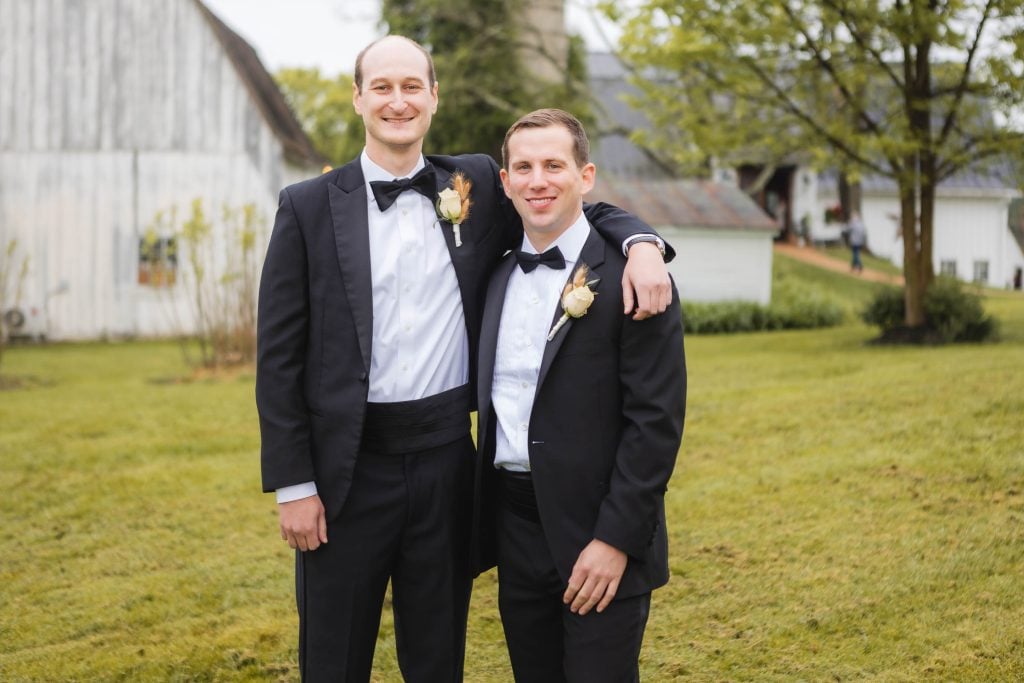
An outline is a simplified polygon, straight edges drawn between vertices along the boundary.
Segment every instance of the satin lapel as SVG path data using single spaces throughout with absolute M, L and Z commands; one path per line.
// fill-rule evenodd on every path
M 586 263 L 591 272 L 588 277 L 588 281 L 602 277 L 599 268 L 604 263 L 606 243 L 592 227 L 588 238 L 584 245 L 579 259 L 567 278 L 567 282 L 571 281 L 573 274 L 580 263 Z M 557 333 L 554 338 L 545 345 L 538 376 L 537 387 L 538 393 L 559 350 L 577 321 L 570 317 Z M 552 328 L 561 317 L 563 312 L 559 302 L 551 323 Z M 600 283 L 599 282 L 591 288 L 598 292 Z
M 508 281 L 516 265 L 516 259 L 507 255 L 498 265 L 491 279 L 484 308 L 478 360 L 478 409 L 479 435 L 486 435 L 486 417 L 490 415 L 490 397 L 493 380 L 497 340 Z
M 346 294 L 358 337 L 360 349 L 366 373 L 370 367 L 373 321 L 368 216 L 368 200 L 365 181 L 357 161 L 341 169 L 337 184 L 328 186 L 336 250 Z
M 442 232 L 455 272 L 464 306 L 466 302 L 471 301 L 473 293 L 470 289 L 466 274 L 463 265 L 466 259 L 473 257 L 466 241 L 464 229 L 462 236 L 462 246 L 455 247 L 454 230 L 450 222 L 438 218 L 437 222 Z M 434 165 L 437 191 L 439 193 L 450 186 L 451 174 L 443 168 Z

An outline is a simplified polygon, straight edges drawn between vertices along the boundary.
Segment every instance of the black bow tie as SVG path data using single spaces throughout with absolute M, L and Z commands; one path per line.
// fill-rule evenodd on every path
M 372 181 L 370 185 L 380 211 L 385 211 L 392 205 L 401 193 L 407 190 L 413 190 L 421 194 L 429 200 L 433 201 L 437 192 L 434 167 L 428 164 L 412 177 L 388 181 Z
M 541 254 L 526 253 L 521 250 L 515 250 L 515 256 L 518 264 L 525 274 L 535 270 L 539 265 L 544 265 L 555 270 L 565 270 L 565 261 L 558 247 L 554 246 Z

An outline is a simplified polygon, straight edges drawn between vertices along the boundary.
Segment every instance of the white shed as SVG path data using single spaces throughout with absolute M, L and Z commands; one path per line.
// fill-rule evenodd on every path
M 0 0 L 0 244 L 16 238 L 31 262 L 22 302 L 30 332 L 59 340 L 158 334 L 171 332 L 166 300 L 141 280 L 140 241 L 157 211 L 176 206 L 182 213 L 196 197 L 215 215 L 223 205 L 254 203 L 269 223 L 275 212 L 280 187 L 318 172 L 322 163 L 252 48 L 197 0 L 50 0 Z
M 593 191 L 586 196 L 587 201 L 607 201 L 635 214 L 657 229 L 675 248 L 677 256 L 668 266 L 683 301 L 719 301 L 740 300 L 768 304 L 771 299 L 773 240 L 779 226 L 762 211 L 750 197 L 734 185 L 700 180 L 630 180 L 602 177 L 599 168 L 598 181 Z

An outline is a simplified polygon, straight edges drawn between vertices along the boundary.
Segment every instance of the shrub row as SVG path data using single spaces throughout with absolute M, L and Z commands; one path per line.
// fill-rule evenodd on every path
M 833 326 L 842 322 L 844 316 L 842 307 L 833 300 L 813 289 L 776 288 L 775 301 L 766 306 L 750 302 L 683 303 L 683 319 L 686 332 L 692 334 L 708 334 L 793 329 L 807 329 Z

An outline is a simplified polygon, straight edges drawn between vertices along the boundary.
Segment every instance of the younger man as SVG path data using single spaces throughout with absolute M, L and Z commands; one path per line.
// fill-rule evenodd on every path
M 499 577 L 499 606 L 516 681 L 524 682 L 575 681 L 619 683 L 638 680 L 638 658 L 652 591 L 669 580 L 663 497 L 682 437 L 686 381 L 682 330 L 677 294 L 667 314 L 639 322 L 622 314 L 620 280 L 626 259 L 595 233 L 582 212 L 582 197 L 594 184 L 595 166 L 589 162 L 587 137 L 579 121 L 564 111 L 545 108 L 522 117 L 508 130 L 503 147 L 502 184 L 522 219 L 525 233 L 521 247 L 500 263 L 490 281 L 481 332 L 478 395 L 482 463 L 476 475 L 481 568 L 497 562 Z

